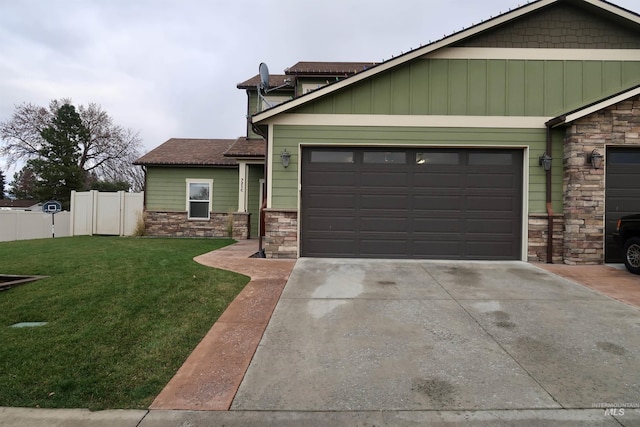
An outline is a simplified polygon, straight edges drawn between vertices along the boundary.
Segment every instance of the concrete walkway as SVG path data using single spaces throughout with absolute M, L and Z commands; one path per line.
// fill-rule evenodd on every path
M 623 264 L 607 265 L 588 265 L 582 266 L 559 264 L 533 264 L 536 266 L 590 288 L 595 290 L 615 299 L 640 308 L 640 275 L 634 275 L 629 273 L 626 269 Z
M 250 276 L 251 280 L 229 306 L 195 349 L 176 374 L 153 402 L 149 409 L 212 410 L 228 410 L 242 379 L 258 345 L 296 260 L 283 260 L 250 258 L 257 250 L 257 242 L 253 240 L 244 240 L 230 246 L 196 257 L 195 261 L 207 266 L 233 271 Z

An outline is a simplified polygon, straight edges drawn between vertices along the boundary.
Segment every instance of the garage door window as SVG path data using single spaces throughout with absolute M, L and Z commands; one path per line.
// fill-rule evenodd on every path
M 311 163 L 354 163 L 354 153 L 349 151 L 311 151 Z
M 640 151 L 636 151 L 626 150 L 628 151 L 609 152 L 609 164 L 640 164 Z
M 363 157 L 363 164 L 406 164 L 406 152 L 376 152 L 364 152 Z
M 416 153 L 416 164 L 421 165 L 458 165 L 460 162 L 460 157 L 458 153 L 450 152 L 430 152 L 426 153 Z
M 201 180 L 187 179 L 187 203 L 188 219 L 203 220 L 208 220 L 210 217 L 211 196 L 212 190 L 213 180 Z

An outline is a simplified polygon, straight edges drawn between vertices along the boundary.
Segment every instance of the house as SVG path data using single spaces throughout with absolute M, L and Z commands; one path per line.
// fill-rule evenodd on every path
M 255 132 L 248 121 L 246 136 L 235 139 L 201 139 L 171 138 L 133 163 L 143 167 L 145 172 L 145 227 L 147 235 L 170 237 L 232 237 L 238 239 L 254 238 L 259 235 L 259 211 L 263 198 L 265 141 L 261 135 Z M 328 83 L 341 80 L 375 64 L 356 62 L 300 62 L 285 71 L 285 75 L 270 75 L 268 85 L 263 96 L 258 96 L 259 74 L 236 86 L 247 92 L 247 116 L 254 113 L 294 98 Z
M 24 200 L 4 199 L 0 199 L 0 210 L 12 210 L 35 211 L 42 211 L 42 205 L 33 200 Z
M 640 15 L 607 2 L 596 0 L 538 0 L 451 35 L 263 110 L 251 110 L 251 129 L 267 141 L 264 248 L 267 257 L 343 257 L 520 260 L 580 264 L 611 262 L 620 259 L 609 239 L 617 218 L 640 209 Z

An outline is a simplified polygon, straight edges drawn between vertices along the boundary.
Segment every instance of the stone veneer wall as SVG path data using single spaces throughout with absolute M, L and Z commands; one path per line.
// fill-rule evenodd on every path
M 162 237 L 207 237 L 226 238 L 230 237 L 240 240 L 249 238 L 250 234 L 250 214 L 238 212 L 232 213 L 226 213 L 212 212 L 209 220 L 187 220 L 187 212 L 145 211 L 144 217 L 145 223 L 145 234 L 149 236 Z M 232 236 L 229 236 L 229 227 L 230 215 L 232 215 Z
M 264 248 L 266 258 L 298 258 L 298 218 L 297 209 L 290 210 L 264 209 L 265 221 L 265 227 Z
M 604 262 L 605 180 L 604 168 L 594 170 L 589 161 L 589 155 L 593 149 L 597 149 L 601 154 L 606 155 L 606 146 L 640 145 L 640 97 L 636 96 L 575 121 L 568 129 L 565 137 L 563 158 L 564 170 L 563 188 L 564 192 L 564 217 L 565 221 L 564 244 L 564 262 L 568 264 L 599 264 Z
M 529 214 L 528 223 L 528 262 L 547 262 L 548 215 L 541 213 L 537 214 Z M 553 263 L 563 263 L 563 239 L 564 219 L 561 214 L 555 214 L 553 218 Z

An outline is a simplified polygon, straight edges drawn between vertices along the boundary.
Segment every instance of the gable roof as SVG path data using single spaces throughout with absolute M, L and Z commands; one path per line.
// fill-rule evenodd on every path
M 38 204 L 36 200 L 24 200 L 4 199 L 0 199 L 0 208 L 29 208 L 34 206 Z
M 640 95 L 640 84 L 631 88 L 600 100 L 571 111 L 550 120 L 545 124 L 548 126 L 555 127 L 567 124 L 608 107 L 638 95 Z
M 301 61 L 290 67 L 284 70 L 286 75 L 303 75 L 308 76 L 319 75 L 323 76 L 330 75 L 352 75 L 365 70 L 375 65 L 375 62 L 323 62 Z
M 269 74 L 269 88 L 273 88 L 281 86 L 286 84 L 288 79 L 290 83 L 290 77 L 286 75 L 274 74 Z M 261 83 L 261 79 L 259 74 L 241 83 L 237 83 L 237 88 L 242 89 L 255 89 Z M 294 88 L 293 83 L 286 87 L 293 90 Z
M 274 88 L 284 85 L 289 81 L 289 85 L 285 87 L 294 90 L 295 79 L 299 76 L 349 76 L 358 73 L 377 64 L 373 62 L 326 62 L 300 61 L 291 67 L 287 68 L 284 75 L 278 74 L 269 74 L 269 88 Z M 242 89 L 254 89 L 260 84 L 260 75 L 258 74 L 243 82 L 237 84 L 237 88 Z
M 225 157 L 248 158 L 264 158 L 266 151 L 266 141 L 261 138 L 253 138 L 239 137 L 224 154 Z
M 575 4 L 587 5 L 640 26 L 640 15 L 603 0 L 538 0 L 497 16 L 468 28 L 452 34 L 422 47 L 410 51 L 399 56 L 375 65 L 370 68 L 339 81 L 335 82 L 311 92 L 255 114 L 251 119 L 253 123 L 258 123 L 276 115 L 290 110 L 304 104 L 381 73 L 442 48 L 451 46 L 463 40 L 470 38 L 553 4 L 569 1 Z
M 233 158 L 225 157 L 224 153 L 235 143 L 236 139 L 199 139 L 171 138 L 153 150 L 136 160 L 133 164 L 137 165 L 154 166 L 236 166 L 238 162 Z

